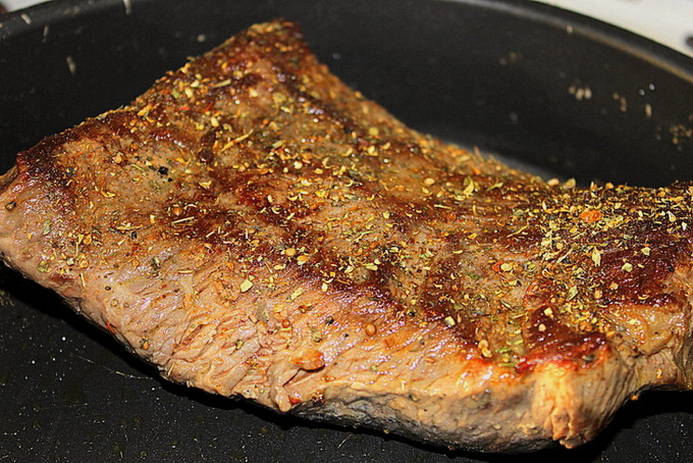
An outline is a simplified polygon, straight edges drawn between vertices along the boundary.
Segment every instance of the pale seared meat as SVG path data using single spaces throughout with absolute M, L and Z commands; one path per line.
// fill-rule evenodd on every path
M 411 130 L 330 74 L 309 52 L 294 24 L 279 21 L 255 26 L 164 77 L 129 106 L 90 119 L 19 154 L 16 167 L 0 179 L 0 250 L 6 263 L 62 295 L 72 307 L 113 334 L 134 353 L 157 366 L 166 378 L 222 395 L 243 397 L 268 407 L 313 418 L 377 428 L 444 445 L 491 451 L 535 449 L 557 441 L 570 448 L 593 438 L 625 400 L 642 389 L 660 386 L 692 388 L 692 186 L 681 184 L 658 190 L 607 185 L 577 188 L 570 184 L 554 185 Z

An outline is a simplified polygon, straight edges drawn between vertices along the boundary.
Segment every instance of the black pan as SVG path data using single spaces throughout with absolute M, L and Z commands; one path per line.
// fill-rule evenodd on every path
M 403 1 L 155 0 L 64 0 L 0 17 L 0 166 L 4 170 L 13 163 L 15 154 L 47 135 L 130 100 L 166 70 L 180 66 L 187 56 L 201 53 L 250 24 L 280 16 L 300 22 L 312 47 L 334 72 L 412 126 L 456 142 L 501 154 L 546 175 L 575 178 L 584 183 L 596 179 L 642 185 L 660 185 L 693 178 L 693 59 L 619 29 L 575 14 L 524 1 Z M 3 268 L 0 279 L 0 463 L 15 461 L 444 461 L 518 461 L 518 457 L 447 452 L 382 435 L 318 426 L 163 382 L 150 367 L 129 356 L 112 339 L 75 316 L 55 295 Z M 576 450 L 553 449 L 536 454 L 537 461 L 689 461 L 693 452 L 693 394 L 660 391 L 644 393 L 638 401 L 626 405 L 597 440 Z

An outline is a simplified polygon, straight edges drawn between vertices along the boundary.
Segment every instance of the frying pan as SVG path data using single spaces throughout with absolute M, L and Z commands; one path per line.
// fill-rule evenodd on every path
M 353 0 L 349 2 L 254 0 L 63 0 L 0 17 L 0 167 L 5 171 L 14 161 L 15 153 L 92 115 L 128 102 L 161 75 L 251 24 L 280 16 L 300 22 L 310 45 L 337 75 L 414 127 L 466 146 L 476 146 L 545 175 L 576 178 L 581 183 L 600 180 L 652 186 L 693 179 L 693 61 L 681 54 L 614 27 L 564 11 L 524 1 L 475 1 Z M 0 281 L 0 461 L 517 461 L 518 457 L 449 452 L 374 433 L 319 426 L 161 381 L 152 368 L 131 357 L 108 336 L 83 321 L 63 305 L 57 296 L 3 268 Z M 553 461 L 683 461 L 693 456 L 693 394 L 657 391 L 643 393 L 640 399 L 625 406 L 597 440 L 574 450 L 549 449 L 531 457 Z

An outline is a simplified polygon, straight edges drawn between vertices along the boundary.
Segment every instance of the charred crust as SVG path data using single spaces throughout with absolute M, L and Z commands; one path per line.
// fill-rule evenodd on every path
M 17 159 L 17 165 L 20 172 L 26 172 L 31 179 L 41 180 L 49 182 L 55 187 L 66 191 L 68 178 L 63 168 L 58 161 L 58 157 L 62 146 L 71 141 L 76 140 L 81 136 L 73 130 L 46 137 L 30 149 L 19 153 Z
M 516 367 L 516 371 L 521 374 L 530 372 L 539 365 L 552 363 L 579 368 L 589 367 L 594 363 L 598 356 L 596 352 L 601 349 L 607 348 L 607 340 L 605 334 L 598 332 L 580 333 L 567 327 L 555 318 L 547 315 L 543 309 L 533 310 L 530 316 L 530 322 L 528 326 L 527 345 L 527 355 L 523 357 Z

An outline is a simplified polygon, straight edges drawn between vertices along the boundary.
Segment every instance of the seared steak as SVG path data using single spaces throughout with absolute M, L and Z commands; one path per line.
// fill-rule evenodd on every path
M 0 178 L 0 250 L 5 263 L 63 296 L 73 308 L 108 331 L 140 357 L 158 366 L 166 378 L 221 395 L 248 398 L 264 406 L 313 418 L 377 428 L 444 445 L 490 451 L 536 449 L 555 440 L 570 448 L 593 438 L 623 402 L 642 389 L 663 386 L 693 388 L 692 300 L 693 186 L 682 184 L 656 189 L 606 185 L 553 184 L 411 130 L 335 77 L 309 52 L 294 24 L 280 21 L 256 25 L 162 79 L 130 105 L 90 119 L 19 154 L 16 167 Z

